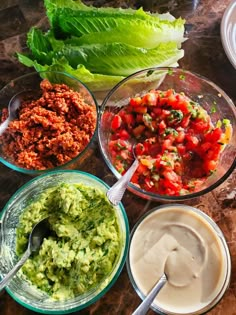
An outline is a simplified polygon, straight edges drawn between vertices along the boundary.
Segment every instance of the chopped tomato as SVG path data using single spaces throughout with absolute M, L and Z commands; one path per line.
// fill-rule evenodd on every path
M 142 102 L 142 98 L 140 97 L 134 97 L 136 98 L 131 98 L 129 104 L 134 107 L 140 106 Z
M 153 113 L 155 117 L 160 117 L 162 113 L 162 109 L 159 107 L 153 107 L 152 112 Z
M 143 114 L 136 114 L 135 122 L 136 124 L 139 123 L 143 123 Z
M 221 137 L 223 132 L 222 131 L 220 128 L 214 128 L 216 129 L 212 130 L 204 135 L 204 140 L 207 141 L 211 141 L 215 142 L 219 141 Z
M 154 92 L 151 92 L 147 93 L 147 94 L 143 96 L 142 100 L 142 104 L 150 106 L 156 106 L 157 102 L 157 96 Z
M 162 152 L 165 152 L 166 150 L 171 151 L 172 151 L 176 148 L 172 145 L 172 141 L 169 139 L 167 139 L 163 141 L 162 146 Z
M 186 135 L 185 139 L 186 145 L 187 150 L 192 150 L 196 148 L 198 146 L 199 142 L 198 137 L 191 135 L 187 134 L 189 135 Z
M 128 125 L 127 126 L 131 127 L 133 126 L 135 122 L 135 119 L 133 115 L 134 114 L 128 113 L 126 115 L 125 114 L 123 118 L 124 122 Z
M 178 152 L 180 156 L 183 156 L 186 152 L 186 146 L 183 144 L 177 144 L 176 147 Z
M 150 154 L 151 157 L 155 157 L 159 154 L 162 149 L 160 144 L 158 143 L 154 143 L 150 145 L 148 151 L 146 150 L 148 154 Z
M 151 179 L 146 177 L 144 180 L 144 185 L 146 186 L 144 186 L 146 190 L 150 190 L 154 185 L 154 183 Z
M 159 132 L 162 133 L 164 132 L 167 126 L 166 125 L 165 121 L 163 119 L 159 124 Z
M 147 107 L 145 106 L 136 106 L 133 108 L 134 112 L 139 113 L 143 113 L 141 114 L 147 113 Z
M 138 168 L 137 169 L 137 173 L 142 174 L 144 174 L 148 171 L 147 166 L 143 165 L 144 164 L 139 164 Z
M 192 128 L 199 133 L 205 132 L 209 130 L 210 126 L 210 121 L 209 117 L 204 117 L 204 119 L 200 119 L 198 118 L 192 121 L 191 124 Z
M 207 174 L 210 172 L 212 172 L 216 169 L 217 165 L 217 161 L 213 160 L 206 160 L 204 163 L 204 168 Z
M 139 174 L 136 172 L 135 172 L 132 177 L 131 180 L 132 183 L 137 185 L 138 184 Z
M 119 115 L 115 115 L 112 120 L 111 125 L 112 130 L 114 131 L 119 128 L 120 128 L 122 121 L 121 117 Z
M 180 124 L 182 126 L 180 127 L 187 128 L 189 126 L 190 120 L 191 115 L 186 115 L 182 120 Z
M 179 176 L 173 171 L 164 171 L 162 174 L 165 178 L 172 182 L 179 182 Z
M 178 134 L 175 139 L 176 142 L 178 143 L 182 143 L 183 142 L 185 138 L 185 134 L 184 130 L 177 130 Z
M 137 139 L 140 135 L 141 136 L 145 129 L 145 126 L 143 125 L 138 125 L 138 126 L 134 128 L 132 132 L 133 132 L 133 134 Z
M 120 129 L 119 135 L 120 139 L 128 140 L 130 137 L 130 133 L 128 132 L 124 129 L 122 129 L 121 131 Z
M 143 155 L 145 151 L 144 145 L 142 143 L 138 143 L 135 147 L 135 154 L 141 156 L 139 155 Z

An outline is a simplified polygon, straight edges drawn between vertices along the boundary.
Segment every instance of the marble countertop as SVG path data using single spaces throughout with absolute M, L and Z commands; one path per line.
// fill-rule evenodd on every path
M 162 12 L 169 11 L 177 17 L 181 16 L 186 19 L 188 40 L 182 45 L 186 54 L 180 62 L 181 67 L 198 73 L 210 79 L 218 85 L 236 102 L 236 71 L 228 60 L 223 48 L 220 35 L 220 25 L 224 11 L 230 2 L 230 0 L 148 0 L 141 0 L 137 1 L 131 0 L 106 0 L 97 0 L 93 1 L 83 1 L 87 4 L 93 4 L 97 6 L 117 6 L 137 8 L 141 6 L 147 10 Z M 30 71 L 18 63 L 15 57 L 15 52 L 23 50 L 26 45 L 26 33 L 30 26 L 40 24 L 45 18 L 45 12 L 42 0 L 1 0 L 0 7 L 0 88 L 11 79 Z M 198 207 L 212 217 L 222 230 L 225 235 L 232 256 L 232 275 L 230 285 L 221 302 L 208 314 L 215 315 L 236 315 L 236 170 L 225 183 L 203 197 L 194 199 L 185 203 Z M 129 280 L 125 266 L 122 272 L 115 284 L 106 295 L 94 304 L 87 308 L 74 314 L 89 315 L 117 314 L 128 315 L 139 305 L 140 299 L 135 292 Z M 28 176 L 10 170 L 1 164 L 0 169 L 0 209 L 2 209 L 9 198 L 16 190 L 30 179 Z M 159 203 L 144 200 L 135 196 L 131 192 L 126 192 L 123 200 L 128 216 L 131 230 L 137 221 L 145 212 Z M 110 185 L 114 183 L 115 179 L 103 161 L 96 142 L 92 148 L 93 159 L 88 160 L 83 164 L 83 169 L 101 178 Z M 0 315 L 31 315 L 35 313 L 16 303 L 6 292 L 2 291 L 0 295 Z M 149 315 L 155 314 L 151 309 Z

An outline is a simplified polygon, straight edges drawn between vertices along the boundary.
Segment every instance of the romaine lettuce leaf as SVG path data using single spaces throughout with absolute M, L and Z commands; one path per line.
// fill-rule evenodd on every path
M 145 12 L 142 8 L 138 9 L 126 8 L 127 9 L 108 7 L 103 7 L 99 8 L 92 6 L 86 5 L 80 0 L 44 0 L 44 3 L 46 10 L 47 15 L 50 22 L 53 23 L 54 16 L 56 15 L 56 11 L 61 9 L 68 8 L 69 8 L 75 11 L 84 10 L 83 15 L 86 11 L 91 13 L 98 12 L 108 14 L 125 14 L 130 15 L 134 14 L 139 16 L 141 19 L 142 15 L 144 17 L 147 15 L 156 15 L 154 14 L 150 14 L 149 12 Z
M 47 32 L 43 32 L 39 29 L 35 27 L 32 27 L 27 34 L 27 45 L 30 50 L 32 56 L 40 63 L 45 64 L 49 64 L 51 63 L 56 51 L 58 51 L 64 47 L 64 42 L 61 40 L 56 40 L 51 30 Z
M 61 50 L 54 55 L 59 58 L 64 57 L 74 69 L 80 64 L 82 64 L 92 72 L 95 73 L 100 73 L 108 75 L 114 75 L 127 76 L 139 70 L 146 68 L 158 66 L 160 67 L 169 66 L 177 66 L 177 60 L 183 57 L 184 51 L 178 49 L 175 42 L 170 42 L 166 43 L 162 43 L 153 49 L 147 49 L 136 47 L 122 43 L 116 43 L 100 44 L 77 46 L 71 46 L 67 45 Z
M 175 42 L 160 43 L 158 46 L 153 49 L 146 49 L 137 47 L 123 43 L 116 43 L 81 45 L 73 46 L 64 41 L 55 39 L 52 32 L 43 33 L 43 32 L 33 27 L 28 34 L 28 45 L 32 54 L 32 59 L 36 60 L 38 63 L 50 65 L 53 59 L 61 59 L 63 56 L 70 66 L 76 69 L 78 65 L 83 64 L 90 72 L 108 75 L 125 76 L 132 74 L 134 72 L 145 68 L 157 66 L 178 66 L 177 60 L 183 57 L 183 50 L 178 49 Z
M 28 67 L 34 67 L 36 71 L 56 71 L 65 72 L 69 74 L 78 79 L 90 88 L 93 92 L 100 91 L 108 91 L 123 79 L 126 77 L 122 76 L 117 76 L 98 74 L 94 74 L 89 71 L 84 65 L 79 65 L 75 69 L 71 67 L 67 61 L 63 58 L 56 60 L 54 59 L 50 65 L 45 64 L 43 65 L 32 59 L 28 56 L 18 53 L 18 58 L 21 63 Z
M 54 54 L 52 46 L 50 42 L 47 37 L 40 29 L 33 27 L 27 34 L 27 44 L 30 49 L 32 54 L 39 62 L 43 62 L 50 63 Z
M 164 19 L 159 15 L 154 15 L 146 13 L 141 8 L 137 10 L 130 9 L 100 8 L 90 7 L 79 4 L 74 9 L 76 2 L 73 1 L 72 8 L 67 6 L 56 7 L 55 4 L 48 15 L 51 22 L 51 25 L 57 38 L 64 38 L 73 36 L 77 37 L 76 45 L 96 43 L 105 43 L 120 42 L 129 44 L 134 46 L 146 48 L 153 48 L 162 42 L 175 41 L 179 47 L 184 40 L 184 20 L 180 18 L 177 19 L 168 17 Z M 52 3 L 49 2 L 48 7 L 52 8 Z
M 86 19 L 71 16 L 66 19 L 59 15 L 58 22 L 60 25 L 60 32 L 64 32 L 64 34 L 69 34 L 75 36 L 76 40 L 72 38 L 68 40 L 68 43 L 75 43 L 78 45 L 100 43 L 104 44 L 107 43 L 120 42 L 129 44 L 137 47 L 148 48 L 155 48 L 158 44 L 166 42 L 175 41 L 179 48 L 184 40 L 184 21 L 181 19 L 177 19 L 172 22 L 158 19 L 144 21 L 139 19 L 119 18 L 112 16 L 104 17 L 102 20 L 101 17 L 86 17 Z

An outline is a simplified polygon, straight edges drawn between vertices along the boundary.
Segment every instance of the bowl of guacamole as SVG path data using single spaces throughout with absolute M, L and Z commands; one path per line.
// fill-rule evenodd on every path
M 96 301 L 106 293 L 115 282 L 123 268 L 127 253 L 129 233 L 129 225 L 125 210 L 121 203 L 117 206 L 111 205 L 106 196 L 108 185 L 97 177 L 81 171 L 55 171 L 35 178 L 23 186 L 13 195 L 4 208 L 1 223 L 1 253 L 0 276 L 3 277 L 16 263 L 26 250 L 29 235 L 34 225 L 44 218 L 48 218 L 50 233 L 44 239 L 38 252 L 33 253 L 6 288 L 7 292 L 19 303 L 27 308 L 40 313 L 54 314 L 69 313 L 82 309 Z

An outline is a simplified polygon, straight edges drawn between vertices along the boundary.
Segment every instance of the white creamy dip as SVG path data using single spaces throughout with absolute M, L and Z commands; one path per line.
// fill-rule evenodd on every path
M 154 302 L 156 305 L 167 313 L 182 314 L 196 313 L 205 308 L 217 297 L 221 291 L 227 277 L 227 261 L 224 247 L 219 236 L 211 225 L 199 213 L 187 210 L 184 206 L 179 205 L 159 209 L 146 216 L 142 222 L 138 225 L 132 237 L 129 256 L 130 264 L 130 271 L 133 277 L 135 283 L 141 292 L 145 295 L 149 292 L 161 275 L 165 272 L 168 278 L 168 281 L 159 293 Z

